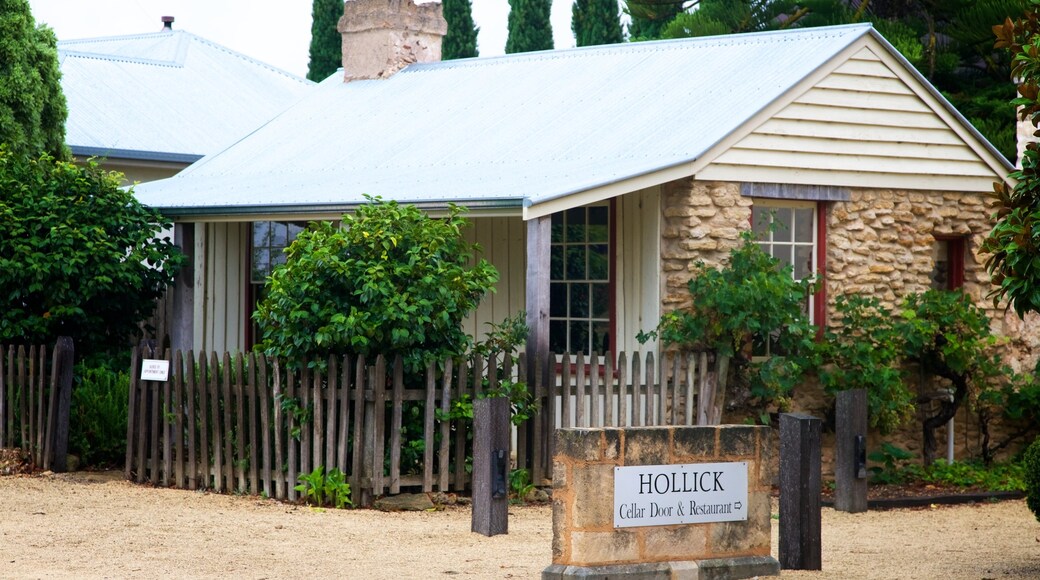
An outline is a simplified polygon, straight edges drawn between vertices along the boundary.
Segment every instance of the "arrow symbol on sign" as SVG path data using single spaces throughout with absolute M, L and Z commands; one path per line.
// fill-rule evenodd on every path
M 734 509 L 736 510 L 740 510 L 742 507 L 742 503 L 738 501 L 739 502 L 734 502 Z

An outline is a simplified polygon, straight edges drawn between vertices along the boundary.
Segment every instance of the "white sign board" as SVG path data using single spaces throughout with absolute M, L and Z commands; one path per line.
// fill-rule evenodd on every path
M 144 359 L 142 363 L 142 367 L 140 379 L 148 381 L 167 381 L 169 374 L 169 360 Z
M 711 463 L 616 467 L 614 483 L 614 527 L 626 527 L 703 523 L 747 520 L 748 486 L 748 462 Z

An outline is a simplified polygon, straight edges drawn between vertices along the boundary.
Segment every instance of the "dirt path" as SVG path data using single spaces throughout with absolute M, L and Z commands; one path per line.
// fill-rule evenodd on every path
M 537 578 L 550 561 L 551 509 L 547 506 L 511 508 L 509 535 L 487 538 L 470 532 L 470 511 L 464 507 L 429 513 L 384 513 L 367 510 L 322 511 L 260 499 L 140 487 L 121 481 L 118 474 L 81 473 L 46 477 L 0 477 L 0 578 L 318 578 L 431 578 L 461 576 L 476 578 Z M 849 515 L 823 510 L 824 572 L 783 572 L 783 578 L 904 578 L 983 579 L 1040 578 L 1040 526 L 1021 500 L 991 504 Z

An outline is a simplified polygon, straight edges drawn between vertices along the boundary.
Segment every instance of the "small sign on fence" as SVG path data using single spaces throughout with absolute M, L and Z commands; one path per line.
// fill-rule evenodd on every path
M 746 461 L 714 463 L 615 467 L 614 494 L 614 527 L 625 527 L 736 521 L 746 521 L 748 516 L 748 469 Z
M 143 359 L 140 379 L 147 381 L 167 381 L 169 377 L 169 366 L 170 364 L 168 360 L 150 359 Z

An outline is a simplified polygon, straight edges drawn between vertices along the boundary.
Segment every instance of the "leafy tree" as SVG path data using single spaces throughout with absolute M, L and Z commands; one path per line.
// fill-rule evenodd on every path
M 70 154 L 64 143 L 67 112 L 65 99 L 60 86 L 60 71 L 57 57 L 56 38 L 50 27 L 36 25 L 27 0 L 0 0 L 0 93 L 0 143 L 7 143 L 10 152 L 33 157 L 43 152 L 60 159 L 68 159 Z
M 577 47 L 619 43 L 623 41 L 623 37 L 616 0 L 574 0 L 572 8 L 572 30 L 575 36 Z
M 1026 450 L 1023 456 L 1023 463 L 1025 471 L 1024 478 L 1026 483 L 1027 505 L 1039 522 L 1040 520 L 1040 438 L 1037 438 Z
M 728 34 L 789 28 L 819 26 L 851 22 L 855 18 L 845 4 L 837 0 L 811 0 L 798 2 L 794 0 L 700 0 L 696 10 L 681 12 L 663 27 L 660 34 L 664 38 L 676 38 Z
M 443 219 L 433 219 L 414 206 L 370 199 L 371 203 L 360 206 L 354 214 L 343 215 L 343 228 L 326 222 L 312 224 L 287 250 L 287 262 L 277 267 L 266 282 L 266 295 L 256 313 L 266 352 L 294 364 L 325 359 L 332 353 L 403 355 L 407 372 L 422 372 L 427 361 L 462 354 L 471 340 L 462 330 L 461 321 L 493 286 L 498 277 L 494 267 L 484 260 L 474 261 L 474 254 L 479 248 L 463 240 L 462 229 L 466 223 L 460 207 L 453 206 Z
M 745 232 L 742 244 L 730 252 L 728 264 L 719 269 L 698 261 L 694 266 L 694 275 L 688 284 L 692 305 L 665 314 L 654 333 L 641 334 L 640 341 L 655 334 L 666 344 L 687 350 L 713 352 L 717 360 L 731 360 L 730 373 L 749 388 L 751 396 L 765 402 L 785 399 L 804 372 L 815 366 L 813 348 L 816 332 L 803 309 L 806 296 L 812 291 L 813 283 L 807 280 L 797 281 L 793 279 L 791 266 L 781 267 L 779 261 L 763 251 L 754 240 L 751 232 Z M 754 344 L 768 342 L 773 355 L 761 361 L 752 361 Z M 722 370 L 717 368 L 719 385 L 726 383 Z
M 77 354 L 113 354 L 128 348 L 131 338 L 139 334 L 138 323 L 149 316 L 184 259 L 168 238 L 156 239 L 161 229 L 171 226 L 158 212 L 138 204 L 131 189 L 121 189 L 122 174 L 105 172 L 92 160 L 82 167 L 44 155 L 36 159 L 18 155 L 0 145 L 0 342 L 45 343 L 65 334 L 75 339 Z
M 339 19 L 343 16 L 344 8 L 342 0 L 313 0 L 312 9 L 312 21 L 311 40 L 309 53 L 310 57 L 307 78 L 312 81 L 319 82 L 327 78 L 338 70 L 342 61 L 342 54 L 341 50 L 342 42 L 341 36 L 337 29 Z
M 554 47 L 552 30 L 550 18 L 551 6 L 551 0 L 509 0 L 510 8 L 508 19 L 508 35 L 505 49 L 505 53 L 517 53 L 544 50 L 550 50 Z
M 897 318 L 875 298 L 858 295 L 840 295 L 834 300 L 839 322 L 826 328 L 823 339 L 817 346 L 821 355 L 820 379 L 826 391 L 830 393 L 851 389 L 863 389 L 867 391 L 869 423 L 885 434 L 912 417 L 915 400 L 913 394 L 907 387 L 902 375 L 903 339 Z
M 447 23 L 447 32 L 442 43 L 442 60 L 478 57 L 477 39 L 479 28 L 475 26 L 472 16 L 472 8 L 470 0 L 443 0 L 444 17 Z
M 982 250 L 990 254 L 986 266 L 996 287 L 991 293 L 995 305 L 1004 300 L 1022 317 L 1028 312 L 1040 312 L 1040 146 L 1034 139 L 1028 143 L 1020 160 L 1021 168 L 1008 176 L 1014 181 L 1013 187 L 1003 182 L 994 185 L 999 204 L 997 222 L 982 246 Z M 1012 78 L 1017 79 L 1017 89 L 1020 97 L 1011 102 L 1020 107 L 1020 117 L 1037 127 L 1040 122 L 1040 0 L 1030 0 L 1029 8 L 1024 17 L 1014 22 L 1009 17 L 1002 26 L 993 27 L 997 38 L 996 46 L 1007 50 L 1012 58 Z

